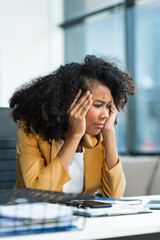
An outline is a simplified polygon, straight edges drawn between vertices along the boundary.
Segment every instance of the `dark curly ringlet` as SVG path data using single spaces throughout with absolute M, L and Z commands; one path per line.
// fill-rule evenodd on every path
M 82 95 L 87 89 L 91 89 L 97 81 L 108 87 L 111 91 L 117 110 L 124 109 L 124 108 L 130 95 L 134 95 L 135 91 L 135 84 L 133 79 L 127 71 L 122 71 L 112 63 L 92 55 L 87 55 L 85 58 L 84 63 L 72 63 L 61 66 L 54 72 L 46 76 L 40 77 L 24 85 L 14 93 L 10 100 L 10 108 L 13 108 L 12 113 L 13 118 L 16 122 L 20 120 L 24 121 L 26 125 L 26 134 L 32 133 L 32 129 L 44 139 L 46 140 L 53 139 L 57 140 L 61 138 L 64 139 L 69 127 L 67 111 L 78 93 L 79 89 L 82 89 Z

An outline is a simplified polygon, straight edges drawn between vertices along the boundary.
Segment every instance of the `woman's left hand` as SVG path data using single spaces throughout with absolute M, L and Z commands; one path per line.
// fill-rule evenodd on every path
M 118 112 L 118 111 L 115 105 L 113 99 L 111 105 L 111 106 L 109 110 L 109 115 L 102 130 L 102 134 L 104 142 L 105 154 L 105 159 L 108 169 L 109 170 L 113 168 L 118 162 L 118 155 L 116 146 L 115 135 L 114 125 Z
M 118 111 L 115 105 L 113 99 L 111 105 L 111 106 L 109 110 L 109 116 L 105 123 L 105 124 L 102 130 L 102 134 L 103 136 L 106 132 L 110 131 L 113 131 L 114 129 L 114 125 L 118 112 Z

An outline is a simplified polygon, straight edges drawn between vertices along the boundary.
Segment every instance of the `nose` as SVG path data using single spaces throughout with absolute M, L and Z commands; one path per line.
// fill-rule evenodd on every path
M 102 119 L 106 119 L 104 120 L 108 119 L 109 115 L 109 109 L 105 107 L 104 107 L 101 112 L 100 117 Z

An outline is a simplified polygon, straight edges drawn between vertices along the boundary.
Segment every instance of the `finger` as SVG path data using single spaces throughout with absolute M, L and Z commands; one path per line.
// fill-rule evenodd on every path
M 118 111 L 113 98 L 112 99 L 111 107 L 116 110 Z
M 79 111 L 79 114 L 82 114 L 80 115 L 85 116 L 90 108 L 93 102 L 92 97 L 91 95 L 88 99 L 88 100 L 83 107 L 83 109 L 82 107 Z
M 118 111 L 114 103 L 112 104 L 111 105 L 110 112 L 115 113 L 117 116 L 118 112 Z
M 90 92 L 88 89 L 83 96 L 77 101 L 70 111 L 72 111 L 72 114 L 80 112 L 78 111 L 81 110 L 84 106 L 85 104 L 86 106 L 86 101 L 89 101 L 87 99 L 90 94 Z
M 70 112 L 72 110 L 78 99 L 79 98 L 82 91 L 81 88 L 78 92 L 78 93 L 75 98 L 71 105 L 70 106 L 70 107 L 67 112 Z
M 85 95 L 83 99 L 80 99 L 79 103 L 77 105 L 76 113 L 79 114 L 77 113 L 81 113 L 82 109 L 83 110 L 90 100 L 91 98 L 92 100 L 92 94 L 89 93 L 88 97 L 86 93 L 86 97 Z
M 83 110 L 85 117 L 87 113 L 91 106 L 92 106 L 93 100 L 91 99 L 90 101 L 84 109 L 85 110 Z

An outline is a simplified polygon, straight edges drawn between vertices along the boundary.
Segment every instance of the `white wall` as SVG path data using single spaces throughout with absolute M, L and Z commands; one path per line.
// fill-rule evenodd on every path
M 15 89 L 24 83 L 34 78 L 48 73 L 56 69 L 61 64 L 63 64 L 63 31 L 58 26 L 63 20 L 63 5 L 62 0 L 0 0 L 0 107 L 8 107 L 8 101 Z

